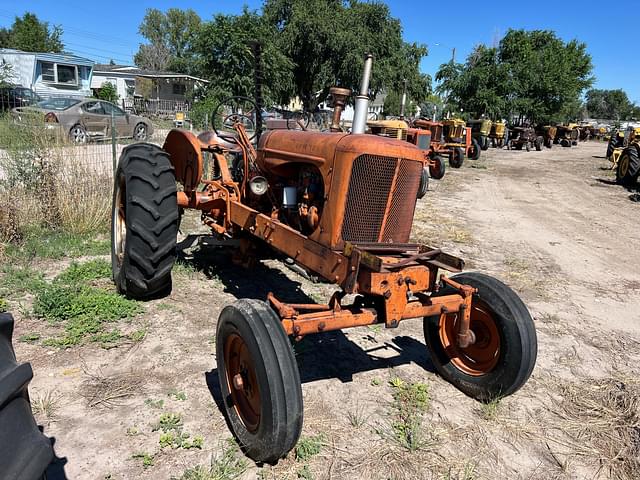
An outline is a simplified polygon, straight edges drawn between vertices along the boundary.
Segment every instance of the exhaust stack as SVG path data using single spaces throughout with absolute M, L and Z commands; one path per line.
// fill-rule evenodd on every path
M 355 101 L 355 109 L 351 133 L 354 134 L 361 134 L 365 133 L 369 102 L 368 92 L 373 59 L 373 54 L 366 54 L 365 57 L 364 69 L 360 88 L 360 92 Z

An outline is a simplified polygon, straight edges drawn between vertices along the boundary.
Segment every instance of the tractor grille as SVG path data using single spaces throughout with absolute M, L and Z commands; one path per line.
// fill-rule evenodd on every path
M 374 155 L 360 155 L 354 162 L 346 200 L 345 213 L 342 228 L 342 240 L 357 243 L 373 242 L 404 243 L 409 239 L 420 180 L 422 166 L 421 162 Z

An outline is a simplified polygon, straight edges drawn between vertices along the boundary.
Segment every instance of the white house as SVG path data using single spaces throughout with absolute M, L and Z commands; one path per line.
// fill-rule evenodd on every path
M 81 97 L 91 96 L 91 80 L 94 61 L 71 54 L 60 54 L 29 52 L 11 49 L 0 49 L 0 63 L 11 65 L 11 74 L 7 81 L 13 84 L 30 88 L 43 98 L 54 96 Z
M 94 69 L 91 85 L 92 89 L 96 90 L 101 88 L 103 84 L 108 82 L 115 85 L 120 99 L 125 99 L 136 96 L 151 99 L 184 102 L 193 91 L 201 87 L 209 81 L 190 75 L 172 72 L 159 72 L 140 69 L 134 66 L 97 64 Z

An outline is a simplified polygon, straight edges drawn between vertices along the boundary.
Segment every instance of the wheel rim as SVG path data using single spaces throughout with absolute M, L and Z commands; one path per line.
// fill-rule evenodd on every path
M 500 355 L 500 336 L 493 313 L 485 303 L 475 297 L 472 302 L 470 327 L 476 338 L 475 343 L 465 348 L 458 347 L 457 336 L 459 315 L 447 316 L 440 321 L 439 330 L 440 339 L 445 351 L 453 365 L 464 373 L 473 376 L 480 376 L 488 374 L 497 365 Z
M 72 131 L 72 138 L 75 143 L 84 143 L 86 139 L 86 135 L 84 131 L 81 127 L 74 127 Z
M 118 265 L 122 265 L 124 255 L 127 229 L 126 228 L 126 185 L 124 180 L 124 176 L 120 176 L 118 181 L 114 204 L 112 221 L 114 250 Z
M 252 432 L 256 431 L 260 423 L 261 413 L 261 403 L 260 392 L 254 363 L 247 346 L 243 339 L 238 334 L 232 334 L 224 341 L 224 358 L 227 384 L 232 398 L 234 408 L 248 431 Z
M 136 129 L 135 138 L 139 140 L 141 140 L 146 138 L 146 130 L 145 126 L 141 125 L 139 125 Z
M 624 177 L 627 175 L 629 167 L 629 159 L 627 155 L 623 155 L 620 159 L 619 161 L 619 165 L 620 177 Z

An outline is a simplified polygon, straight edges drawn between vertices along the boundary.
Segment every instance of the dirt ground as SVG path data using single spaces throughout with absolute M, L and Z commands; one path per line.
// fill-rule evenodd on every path
M 539 152 L 487 150 L 478 162 L 467 161 L 461 170 L 449 169 L 442 181 L 432 181 L 428 195 L 418 202 L 413 239 L 465 258 L 468 268 L 500 277 L 523 297 L 535 320 L 539 347 L 537 365 L 528 383 L 514 395 L 486 406 L 466 397 L 436 375 L 424 343 L 421 321 L 404 321 L 398 329 L 362 328 L 308 337 L 295 346 L 306 401 L 303 439 L 320 447 L 310 454 L 291 455 L 275 466 L 257 466 L 234 452 L 219 404 L 214 348 L 216 320 L 223 306 L 240 297 L 264 298 L 270 290 L 286 300 L 323 300 L 333 290 L 327 285 L 311 283 L 272 259 L 251 272 L 236 270 L 225 251 L 206 246 L 188 251 L 174 274 L 174 290 L 169 297 L 144 304 L 145 313 L 121 325 L 122 330 L 146 329 L 145 339 L 105 349 L 94 343 L 64 350 L 15 340 L 17 358 L 31 362 L 36 375 L 30 389 L 32 400 L 48 405 L 35 415 L 45 434 L 55 439 L 56 460 L 50 478 L 87 479 L 151 479 L 178 478 L 195 465 L 213 465 L 216 475 L 183 478 L 446 479 L 527 479 L 634 478 L 640 470 L 640 396 L 636 379 L 640 371 L 640 216 L 638 193 L 617 186 L 604 158 L 605 144 L 593 142 L 570 148 L 557 147 Z M 420 441 L 414 449 L 401 445 L 394 434 L 394 386 L 400 382 L 425 384 L 430 398 L 424 412 L 418 415 Z M 153 431 L 162 414 L 177 413 L 191 438 L 202 437 L 201 448 L 160 447 L 161 431 Z M 15 338 L 48 328 L 29 316 L 26 308 L 17 310 Z M 63 269 L 69 262 L 47 262 L 40 266 L 50 277 Z

